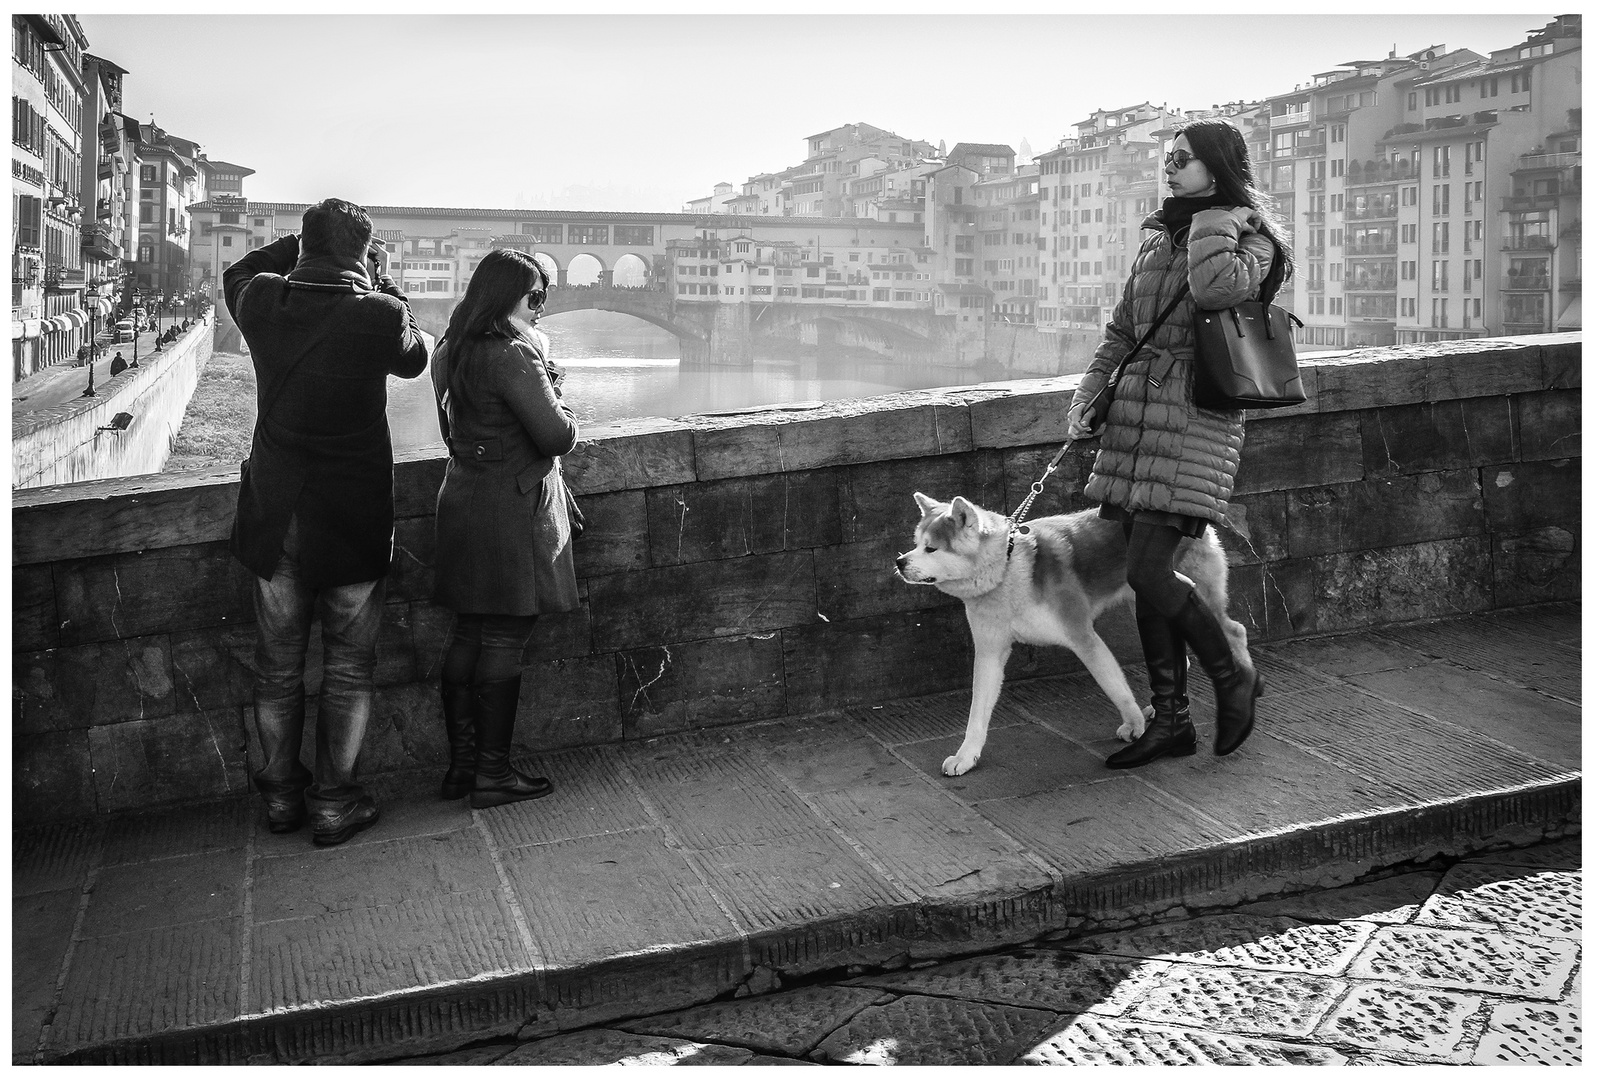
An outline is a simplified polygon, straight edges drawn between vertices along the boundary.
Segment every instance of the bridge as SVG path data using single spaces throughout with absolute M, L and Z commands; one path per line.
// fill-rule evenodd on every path
M 546 318 L 578 310 L 612 311 L 629 315 L 668 331 L 678 340 L 682 362 L 695 366 L 749 366 L 764 342 L 784 341 L 829 349 L 856 348 L 904 362 L 938 363 L 952 360 L 950 331 L 944 321 L 924 307 L 840 303 L 808 298 L 780 302 L 680 296 L 662 288 L 600 284 L 583 286 L 557 285 L 550 290 L 544 313 Z M 441 336 L 456 301 L 413 296 L 410 303 L 424 329 Z

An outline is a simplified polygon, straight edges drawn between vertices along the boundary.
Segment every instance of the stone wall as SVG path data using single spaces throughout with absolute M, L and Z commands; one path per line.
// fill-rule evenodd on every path
M 633 422 L 589 431 L 566 469 L 590 525 L 576 547 L 583 609 L 540 621 L 524 686 L 519 732 L 527 744 L 550 747 L 621 740 L 966 687 L 971 648 L 960 606 L 932 589 L 907 587 L 890 574 L 917 518 L 911 493 L 964 494 L 991 508 L 1012 510 L 1061 441 L 1074 376 L 728 416 Z M 1580 595 L 1580 335 L 1571 334 L 1369 350 L 1305 363 L 1306 406 L 1250 418 L 1231 533 L 1234 612 L 1261 641 Z M 18 494 L 14 510 L 14 804 L 19 820 L 36 821 L 245 791 L 252 746 L 250 581 L 225 550 L 236 492 L 233 473 L 85 483 Z M 430 603 L 434 500 L 445 462 L 421 458 L 398 463 L 396 548 L 380 647 L 377 704 L 362 761 L 368 775 L 437 769 L 445 754 L 435 681 L 451 615 Z M 1034 512 L 1078 506 L 1092 451 L 1080 445 L 1070 453 Z M 1011 677 L 1077 669 L 1063 649 L 1017 649 Z M 1138 655 L 1130 616 L 1113 612 L 1101 624 L 1118 655 Z
M 1079 374 L 1086 371 L 1103 335 L 1080 330 L 1046 333 L 1029 324 L 1012 324 L 995 320 L 988 325 L 985 346 L 985 359 L 990 363 L 1001 365 L 1012 377 Z
M 80 397 L 27 415 L 13 423 L 13 487 L 28 488 L 157 472 L 163 467 L 202 369 L 211 356 L 213 347 L 212 314 L 206 315 L 170 346 L 139 356 L 139 365 L 97 385 L 95 398 Z M 130 413 L 133 421 L 122 431 L 103 430 L 120 411 Z M 123 355 L 132 360 L 131 347 Z

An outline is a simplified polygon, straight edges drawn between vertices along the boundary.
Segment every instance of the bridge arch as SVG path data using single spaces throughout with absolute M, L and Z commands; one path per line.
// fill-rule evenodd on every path
M 576 310 L 612 311 L 632 316 L 666 331 L 678 339 L 681 347 L 691 343 L 703 346 L 710 330 L 693 316 L 711 314 L 707 312 L 684 312 L 676 310 L 664 290 L 654 289 L 622 288 L 594 285 L 590 286 L 570 286 L 553 288 L 548 295 L 544 312 L 546 318 Z
M 565 269 L 568 283 L 595 283 L 607 281 L 610 269 L 604 257 L 589 251 L 582 251 L 569 256 Z
M 627 252 L 617 257 L 612 268 L 612 284 L 621 287 L 643 287 L 650 283 L 652 262 L 644 256 L 633 252 Z

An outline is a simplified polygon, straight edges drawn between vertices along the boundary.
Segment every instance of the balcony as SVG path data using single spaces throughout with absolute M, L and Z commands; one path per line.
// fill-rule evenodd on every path
M 1368 222 L 1375 221 L 1396 220 L 1398 216 L 1398 206 L 1382 206 L 1361 212 L 1345 211 L 1345 222 Z
M 86 225 L 82 234 L 82 248 L 86 254 L 98 259 L 115 259 L 121 257 L 122 251 L 114 233 L 109 227 L 101 224 Z
M 1324 211 L 1315 210 L 1317 211 L 1305 211 L 1303 212 L 1308 224 L 1324 223 L 1326 215 Z
M 1546 193 L 1545 194 L 1502 197 L 1502 212 L 1525 212 L 1558 209 L 1561 193 Z
M 1580 165 L 1581 151 L 1563 153 L 1522 155 L 1519 166 L 1512 170 L 1512 175 L 1517 173 L 1545 169 L 1560 169 Z
M 1503 290 L 1508 291 L 1525 291 L 1548 292 L 1550 285 L 1550 277 L 1546 274 L 1506 274 Z
M 1318 245 L 1314 246 L 1310 246 L 1305 249 L 1305 256 L 1308 258 L 1322 258 L 1325 254 L 1325 245 Z
M 1306 291 L 1310 293 L 1321 293 L 1325 292 L 1325 279 L 1310 279 L 1305 282 Z
M 1324 157 L 1327 151 L 1327 145 L 1325 141 L 1309 143 L 1297 143 L 1293 148 L 1293 157 L 1305 158 Z
M 1346 257 L 1393 255 L 1397 254 L 1397 241 L 1390 241 L 1385 243 L 1381 242 L 1347 246 L 1345 251 Z
M 69 268 L 54 264 L 44 267 L 43 282 L 46 288 L 72 289 L 85 285 L 85 272 L 80 268 Z
M 1366 292 L 1387 293 L 1394 291 L 1397 285 L 1396 276 L 1384 275 L 1376 277 L 1349 279 L 1345 281 L 1344 288 L 1346 293 Z
M 1505 241 L 1501 246 L 1502 251 L 1544 251 L 1551 250 L 1554 246 L 1550 238 L 1546 236 L 1536 235 L 1535 236 L 1513 237 Z

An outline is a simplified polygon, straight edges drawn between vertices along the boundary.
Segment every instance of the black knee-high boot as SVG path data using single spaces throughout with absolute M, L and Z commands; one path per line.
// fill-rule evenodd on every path
M 1140 600 L 1136 607 L 1136 620 L 1148 670 L 1154 716 L 1139 739 L 1113 754 L 1106 761 L 1107 767 L 1114 769 L 1136 768 L 1165 756 L 1187 756 L 1195 753 L 1197 738 L 1190 719 L 1187 692 L 1187 652 L 1175 627 L 1154 609 Z
M 1224 630 L 1215 615 L 1191 591 L 1187 600 L 1172 621 L 1212 681 L 1216 696 L 1217 718 L 1215 753 L 1222 757 L 1236 750 L 1250 736 L 1255 720 L 1255 701 L 1264 690 L 1264 679 L 1257 671 L 1250 674 L 1242 670 L 1234 660 Z
M 476 763 L 476 743 L 473 720 L 473 698 L 471 685 L 440 678 L 440 692 L 450 757 L 450 763 L 440 788 L 440 798 L 447 800 L 460 799 L 469 794 L 473 787 Z
M 472 808 L 486 808 L 545 796 L 553 789 L 547 778 L 527 776 L 513 769 L 510 763 L 510 749 L 521 682 L 519 674 L 507 679 L 473 684 L 473 695 L 477 741 L 476 773 L 470 799 Z

